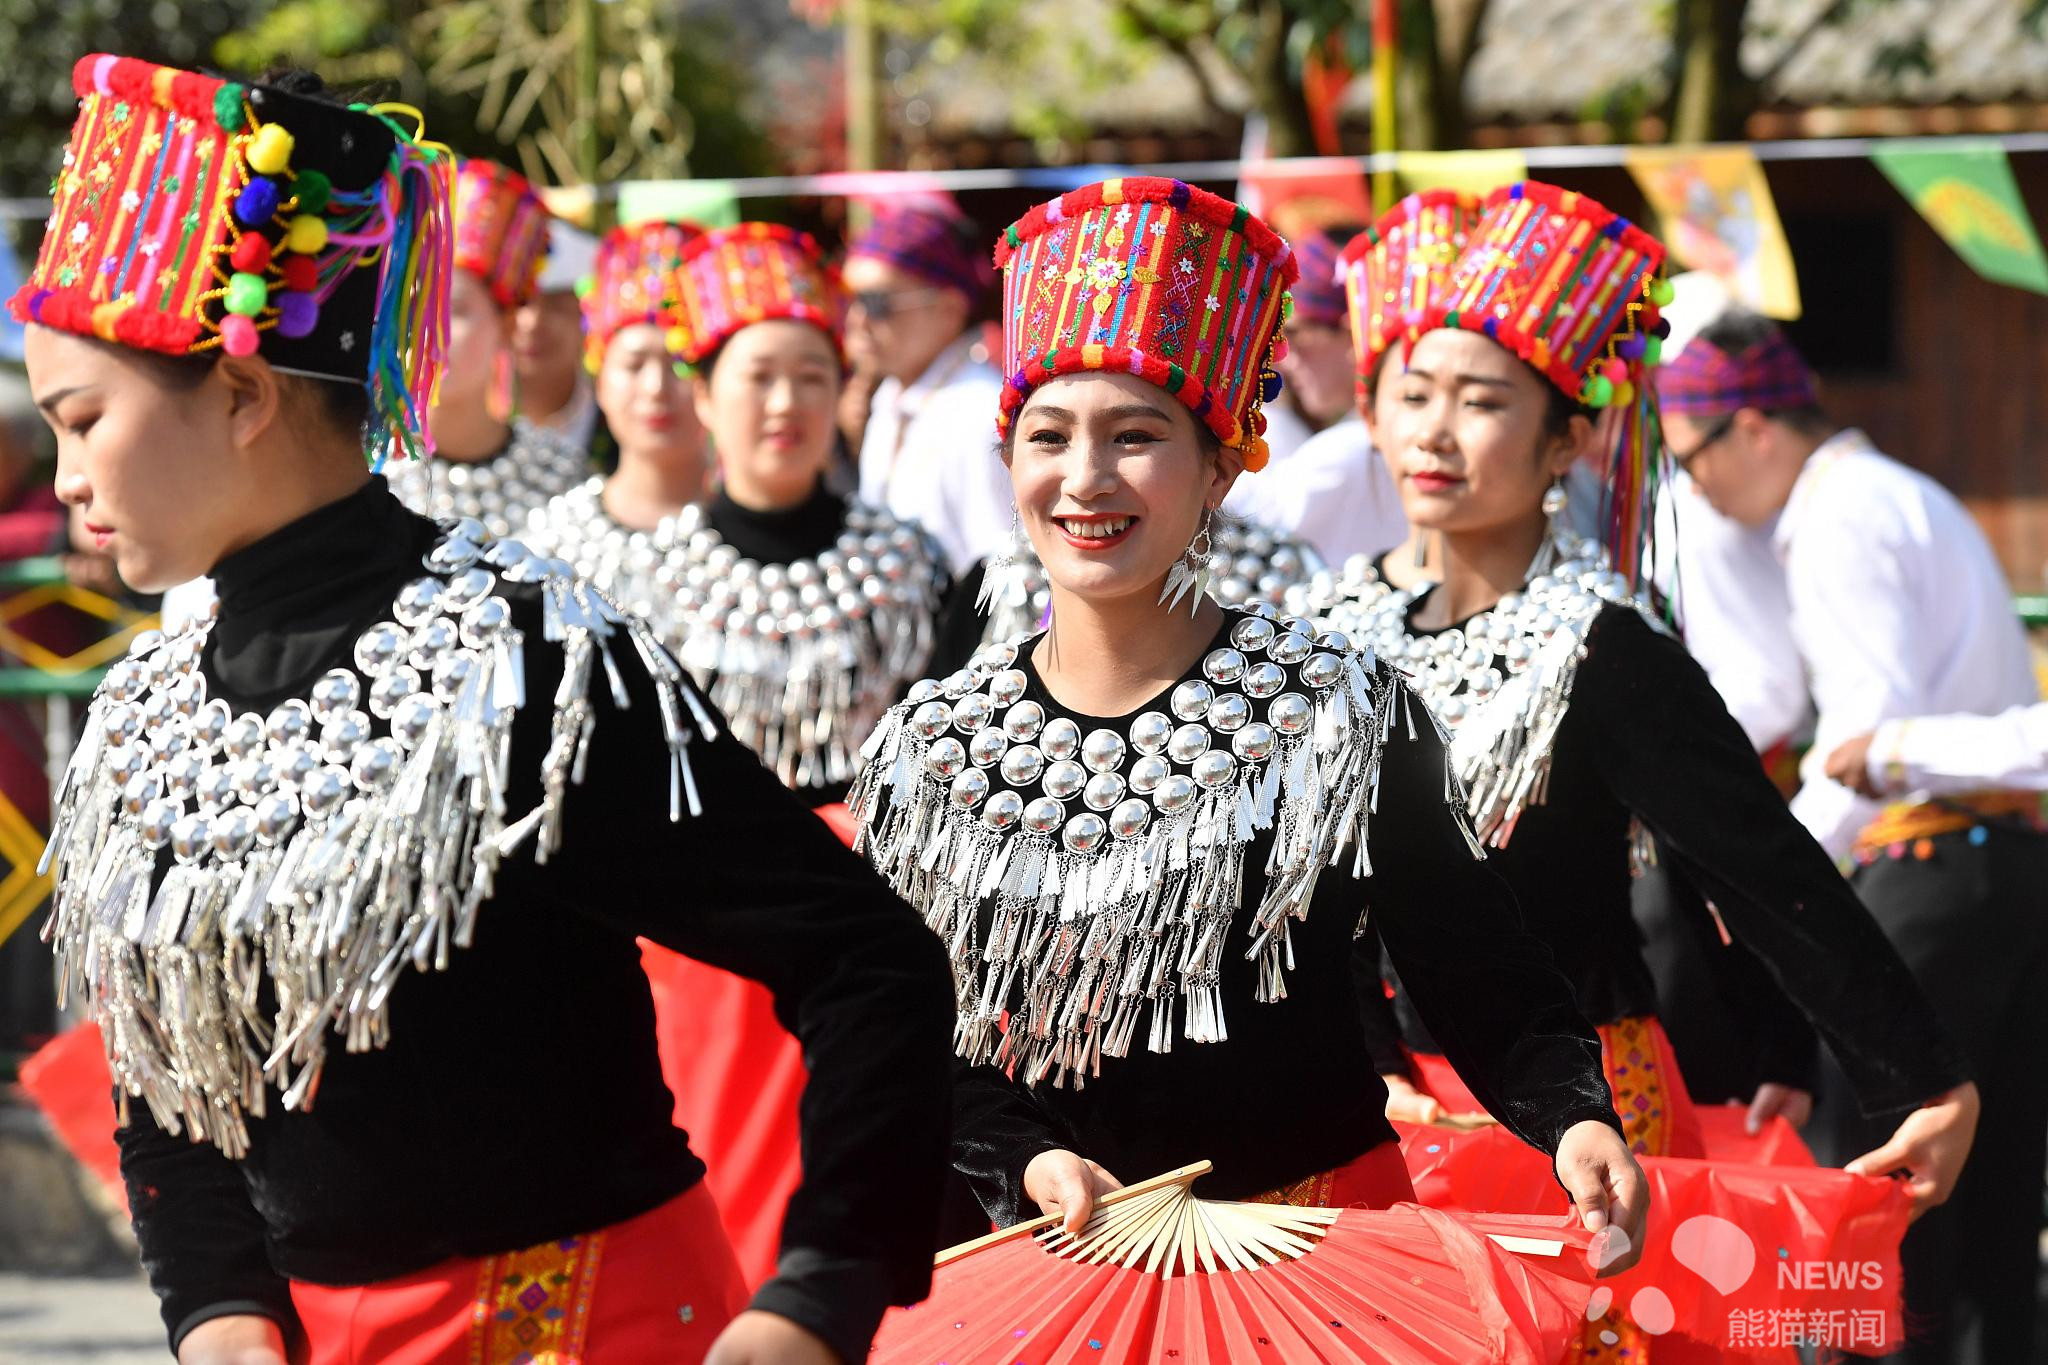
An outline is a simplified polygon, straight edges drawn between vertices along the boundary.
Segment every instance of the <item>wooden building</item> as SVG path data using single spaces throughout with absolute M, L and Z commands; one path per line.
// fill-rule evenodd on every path
M 1883 449 L 1929 472 L 1963 497 L 1985 526 L 2017 590 L 2039 593 L 2048 577 L 2048 298 L 1981 280 L 1866 159 L 1769 161 L 1766 171 L 1795 256 L 1807 315 L 1791 329 L 1824 377 L 1826 403 L 1843 421 L 1863 427 Z M 2021 0 L 1898 0 L 1845 6 L 1834 0 L 1751 0 L 1743 69 L 1760 80 L 1760 105 L 1747 126 L 1753 140 L 2048 131 L 2048 33 L 2026 25 Z M 969 55 L 947 62 L 904 61 L 894 88 L 895 165 L 930 168 L 1181 161 L 1235 157 L 1243 130 L 1203 99 L 1172 56 L 1074 57 L 1104 32 L 1108 0 L 1049 0 L 1033 8 L 1049 38 L 1028 69 L 993 69 Z M 1468 72 L 1465 96 L 1476 146 L 1530 146 L 1662 139 L 1662 127 L 1632 111 L 1654 106 L 1669 48 L 1656 7 L 1639 0 L 1492 0 Z M 1643 207 L 1628 174 L 1618 169 L 1545 173 L 1631 214 Z M 2036 223 L 2048 225 L 2048 154 L 2016 154 L 2011 162 Z M 964 193 L 961 203 L 994 231 L 1043 192 Z M 1358 81 L 1345 102 L 1345 151 L 1366 150 L 1365 82 Z M 1216 101 L 1242 108 L 1245 96 L 1227 70 L 1206 71 Z M 1056 91 L 1062 117 L 1049 125 L 1042 114 L 1048 91 Z

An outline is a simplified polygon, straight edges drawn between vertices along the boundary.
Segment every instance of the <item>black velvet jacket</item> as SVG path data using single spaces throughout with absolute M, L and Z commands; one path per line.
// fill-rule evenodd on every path
M 1630 828 L 1632 816 L 1654 836 L 1659 859 L 1669 861 L 1715 906 L 1733 939 L 1745 946 L 1808 1017 L 1850 1076 L 1863 1109 L 1872 1116 L 1913 1107 L 1965 1080 L 1965 1064 L 1900 957 L 1827 856 L 1791 814 L 1706 675 L 1678 641 L 1651 628 L 1632 607 L 1608 606 L 1595 624 L 1555 746 L 1547 800 L 1524 811 L 1508 844 L 1489 860 L 1513 888 L 1533 931 L 1552 948 L 1588 1017 L 1599 1023 L 1657 1012 L 1654 986 L 1631 909 Z M 1402 1069 L 1397 1039 L 1404 1028 L 1410 1044 L 1430 1051 L 1426 1018 L 1404 1003 L 1398 1024 L 1379 992 L 1361 991 L 1369 1006 L 1367 1027 L 1383 1066 Z
M 603 684 L 590 692 L 598 716 L 584 779 L 565 799 L 562 847 L 542 866 L 525 849 L 504 862 L 469 947 L 443 973 L 405 973 L 392 996 L 390 1045 L 354 1055 L 333 1044 L 313 1109 L 251 1121 L 251 1152 L 242 1162 L 161 1131 L 139 1104 L 119 1140 L 136 1233 L 174 1343 L 208 1317 L 255 1311 L 294 1327 L 287 1278 L 349 1286 L 402 1276 L 448 1258 L 514 1250 L 632 1218 L 693 1187 L 705 1169 L 671 1119 L 636 934 L 766 984 L 782 1021 L 801 1041 L 812 1076 L 801 1105 L 804 1181 L 788 1207 L 780 1272 L 753 1301 L 818 1333 L 850 1361 L 861 1360 L 886 1304 L 912 1302 L 925 1291 L 945 1151 L 948 988 L 942 955 L 916 918 L 734 739 L 693 737 L 689 752 L 705 811 L 672 824 L 656 694 L 628 649 L 622 668 L 632 705 L 621 711 Z M 436 533 L 373 480 L 362 490 L 233 555 L 216 569 L 221 615 L 202 662 L 212 694 L 262 712 L 343 661 L 361 630 L 384 618 Z M 525 638 L 527 704 L 512 727 L 510 810 L 534 806 L 563 655 L 543 638 L 537 593 L 501 584 Z
M 1021 1179 L 1030 1160 L 1047 1149 L 1065 1148 L 1097 1161 L 1127 1183 L 1204 1158 L 1216 1168 L 1198 1187 L 1210 1198 L 1243 1198 L 1337 1167 L 1394 1137 L 1354 993 L 1353 954 L 1372 946 L 1354 935 L 1368 914 L 1454 1064 L 1520 1138 L 1548 1152 L 1579 1121 L 1617 1125 L 1595 1038 L 1541 942 L 1524 928 L 1505 885 L 1470 849 L 1448 804 L 1444 752 L 1421 704 L 1401 691 L 1394 704 L 1414 708 L 1388 739 L 1369 836 L 1372 876 L 1354 881 L 1349 853 L 1319 879 L 1307 918 L 1293 927 L 1294 955 L 1284 1000 L 1257 1003 L 1254 963 L 1238 951 L 1224 954 L 1222 983 L 1228 1039 L 1204 1044 L 1176 1037 L 1170 1052 L 1147 1051 L 1142 1031 L 1126 1057 L 1106 1057 L 1084 1088 L 1024 1087 L 993 1067 L 956 1063 L 955 1166 L 967 1176 L 991 1217 L 1006 1224 L 1027 1215 Z M 1139 711 L 1163 708 L 1167 693 L 1119 718 L 1090 717 L 1058 703 L 1041 681 L 1026 646 L 1021 659 L 1031 697 L 1054 715 L 1125 734 Z M 1261 898 L 1258 886 L 1271 846 L 1270 832 L 1248 846 L 1238 938 Z M 1229 612 L 1212 648 L 1240 615 Z

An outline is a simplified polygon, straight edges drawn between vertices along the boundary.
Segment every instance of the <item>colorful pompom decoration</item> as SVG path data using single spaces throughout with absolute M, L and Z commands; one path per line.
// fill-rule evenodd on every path
M 1661 308 L 1670 304 L 1675 299 L 1675 290 L 1669 279 L 1658 277 L 1651 281 L 1648 292 L 1651 302 Z
M 238 222 L 245 227 L 258 227 L 269 222 L 276 213 L 279 201 L 278 189 L 274 181 L 258 177 L 251 179 L 238 195 L 235 204 L 234 213 Z
M 230 253 L 229 260 L 234 270 L 259 275 L 268 268 L 271 262 L 272 250 L 269 240 L 257 233 L 244 233 Z
M 239 84 L 223 84 L 214 94 L 214 117 L 220 127 L 230 133 L 238 132 L 244 127 L 243 89 Z
M 249 273 L 236 273 L 230 278 L 224 294 L 223 305 L 228 314 L 250 317 L 260 314 L 268 304 L 268 285 L 261 275 Z
M 324 209 L 331 198 L 332 190 L 331 182 L 326 174 L 318 170 L 309 168 L 298 173 L 293 182 L 293 190 L 297 200 L 298 211 L 302 213 L 317 213 Z
M 315 257 L 304 255 L 292 255 L 283 260 L 280 265 L 283 286 L 289 290 L 305 293 L 317 292 L 319 282 L 319 264 Z
M 282 124 L 272 123 L 261 127 L 254 136 L 246 152 L 246 158 L 251 169 L 262 175 L 272 176 L 281 174 L 288 170 L 294 143 L 293 135 Z
M 328 228 L 324 218 L 308 214 L 301 214 L 290 220 L 285 239 L 285 245 L 290 251 L 308 256 L 315 255 L 326 247 L 328 236 Z
M 1597 373 L 1587 378 L 1582 397 L 1587 406 L 1604 409 L 1612 403 L 1615 395 L 1614 386 L 1606 375 Z
M 253 321 L 248 317 L 237 314 L 230 314 L 222 319 L 219 330 L 224 351 L 231 356 L 244 357 L 254 354 L 258 348 L 259 334 Z
M 317 324 L 319 309 L 317 300 L 311 293 L 297 292 L 285 292 L 278 297 L 279 318 L 277 330 L 281 336 L 295 339 L 309 335 Z

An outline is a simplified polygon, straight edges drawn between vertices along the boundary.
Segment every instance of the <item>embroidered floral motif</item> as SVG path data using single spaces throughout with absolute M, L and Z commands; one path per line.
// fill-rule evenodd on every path
M 576 1365 L 583 1360 L 591 1305 L 600 1269 L 606 1235 L 602 1233 L 570 1238 L 484 1259 L 480 1266 L 478 1291 L 468 1343 L 470 1365 Z

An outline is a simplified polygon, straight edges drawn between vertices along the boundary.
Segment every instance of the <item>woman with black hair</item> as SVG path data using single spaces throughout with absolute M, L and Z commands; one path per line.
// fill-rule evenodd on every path
M 532 299 L 548 249 L 551 220 L 534 187 L 519 174 L 485 159 L 463 158 L 455 169 L 453 209 L 454 245 L 448 295 L 448 327 L 443 370 L 427 420 L 435 442 L 436 460 L 386 465 L 383 472 L 402 503 L 425 516 L 478 518 L 495 535 L 518 534 L 531 514 L 555 496 L 578 486 L 590 472 L 590 454 L 560 435 L 511 413 L 510 360 L 515 313 Z
M 1036 208 L 1003 236 L 1006 389 L 997 421 L 1019 515 L 1051 585 L 1050 626 L 982 653 L 964 670 L 919 683 L 870 738 L 850 802 L 869 855 L 950 949 L 957 983 L 955 1164 L 999 1223 L 1057 1210 L 1077 1230 L 1107 1189 L 1206 1157 L 1205 1195 L 1319 1205 L 1380 1207 L 1412 1197 L 1360 1024 L 1351 965 L 1361 919 L 1378 926 L 1468 1077 L 1549 1160 L 1588 1226 L 1640 1239 L 1646 1207 L 1640 1173 L 1624 1147 L 1589 1025 L 1476 849 L 1452 801 L 1439 734 L 1389 666 L 1272 608 L 1228 609 L 1209 594 L 1213 516 L 1237 477 L 1255 477 L 1269 455 L 1262 434 L 1275 334 L 1296 269 L 1288 245 L 1245 209 L 1177 181 L 1145 178 L 1090 185 Z
M 1659 354 L 1662 245 L 1589 198 L 1530 182 L 1498 189 L 1482 209 L 1440 196 L 1407 200 L 1348 251 L 1354 324 L 1375 442 L 1387 455 L 1413 529 L 1411 544 L 1297 595 L 1295 605 L 1400 665 L 1443 726 L 1475 829 L 1599 1029 L 1618 1111 L 1634 1151 L 1645 1155 L 1704 1156 L 1698 1124 L 1662 1029 L 1630 902 L 1631 863 L 1652 835 L 1656 856 L 1675 862 L 1808 1015 L 1854 1080 L 1866 1111 L 1905 1114 L 1893 1151 L 1910 1174 L 1916 1208 L 1944 1200 L 1969 1149 L 1978 1103 L 1960 1057 L 1894 949 L 1784 804 L 1702 670 L 1637 594 L 1646 514 L 1662 455 L 1648 372 Z M 1378 990 L 1364 990 L 1369 1032 L 1397 1101 L 1414 1098 L 1401 1032 L 1420 1055 L 1440 1052 L 1402 989 L 1397 1024 Z M 1566 473 L 1605 452 L 1604 547 L 1564 530 Z M 1648 1336 L 1628 1321 L 1590 1326 L 1582 1360 L 1655 1359 Z M 1424 536 L 1440 539 L 1441 581 L 1424 577 L 1411 550 Z
M 843 370 L 841 332 L 844 303 L 839 284 L 808 235 L 777 225 L 747 223 L 710 233 L 684 248 L 679 275 L 678 354 L 695 369 L 694 407 L 717 455 L 719 488 L 701 508 L 687 508 L 657 538 L 677 593 L 665 627 L 680 658 L 762 762 L 813 806 L 836 802 L 854 774 L 857 748 L 884 710 L 919 674 L 932 648 L 934 623 L 949 582 L 943 549 L 916 524 L 830 490 L 826 481 Z
M 185 1365 L 601 1359 L 816 1365 L 861 1359 L 884 1308 L 923 1293 L 945 1128 L 944 975 L 928 934 L 728 733 L 651 633 L 594 590 L 471 518 L 432 523 L 402 508 L 365 462 L 425 457 L 424 407 L 445 344 L 449 236 L 445 153 L 397 124 L 398 110 L 328 103 L 308 85 L 239 84 L 111 56 L 90 56 L 73 73 L 82 105 L 38 266 L 16 298 L 35 400 L 59 438 L 58 494 L 82 513 L 130 586 L 148 590 L 211 570 L 220 587 L 218 616 L 170 638 L 143 638 L 101 685 L 54 805 L 52 941 L 65 979 L 101 1028 L 125 1117 L 118 1138 L 136 1232 L 174 1349 Z M 790 1205 L 778 1275 L 748 1300 L 659 1069 L 637 934 L 762 981 L 810 1056 L 804 1184 Z

